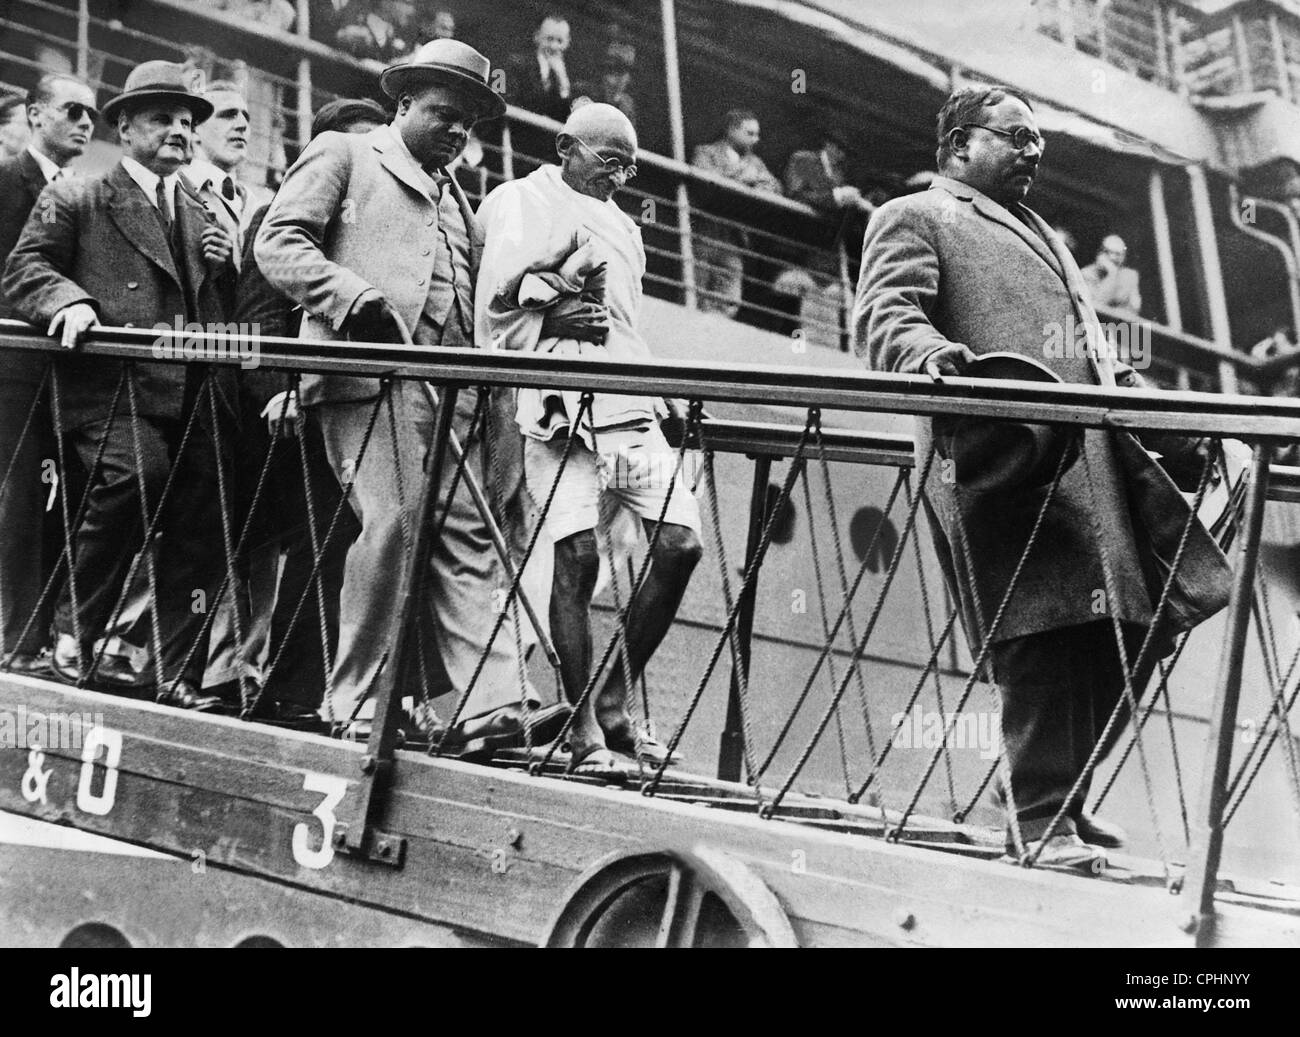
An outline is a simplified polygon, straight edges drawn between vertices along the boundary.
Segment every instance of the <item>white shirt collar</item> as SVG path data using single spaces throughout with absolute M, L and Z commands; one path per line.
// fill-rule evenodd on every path
M 181 168 L 181 173 L 197 193 L 202 193 L 205 187 L 210 188 L 212 193 L 220 198 L 225 205 L 237 212 L 242 211 L 242 200 L 238 188 L 238 182 L 233 173 L 226 172 L 210 161 L 196 156 L 189 164 Z M 222 186 L 227 178 L 235 187 L 235 197 L 227 200 L 222 191 Z
M 33 144 L 29 144 L 27 150 L 37 162 L 47 182 L 54 180 L 61 173 L 61 168 L 55 162 L 40 151 Z
M 175 214 L 175 196 L 176 184 L 179 178 L 179 173 L 174 173 L 162 178 L 132 158 L 124 155 L 121 160 L 122 165 L 125 170 L 144 192 L 150 204 L 156 205 L 156 185 L 161 178 L 164 185 L 164 193 L 170 208 L 169 217 Z

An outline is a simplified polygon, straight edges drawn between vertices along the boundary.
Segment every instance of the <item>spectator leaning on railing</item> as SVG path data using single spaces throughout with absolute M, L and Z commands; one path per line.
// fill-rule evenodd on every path
M 1136 317 L 1140 313 L 1142 301 L 1139 288 L 1139 272 L 1125 265 L 1127 258 L 1127 245 L 1119 235 L 1112 234 L 1103 238 L 1095 262 L 1082 269 L 1082 275 L 1090 288 L 1093 304 Z
M 720 312 L 733 318 L 740 308 L 745 262 L 741 250 L 749 247 L 749 234 L 741 228 L 698 217 L 694 226 L 695 278 L 699 310 Z M 782 186 L 754 150 L 761 138 L 758 117 L 752 111 L 737 109 L 726 114 L 722 136 L 715 142 L 696 146 L 692 160 L 692 166 L 738 182 L 749 188 L 778 195 L 782 194 Z
M 335 32 L 335 44 L 342 50 L 356 57 L 385 63 L 397 60 L 408 54 L 413 46 L 415 4 L 410 0 L 375 0 L 374 4 L 352 5 L 348 10 L 351 20 L 343 23 Z
M 7 468 L 6 483 L 0 490 L 0 657 L 13 653 L 6 663 L 10 671 L 33 672 L 46 668 L 52 604 L 47 599 L 39 615 L 34 615 L 63 538 L 54 513 L 45 511 L 48 487 L 41 477 L 43 460 L 57 455 L 47 399 L 35 400 L 48 356 L 12 353 L 0 360 L 0 466 Z M 11 253 L 40 194 L 48 182 L 62 177 L 68 164 L 83 153 L 92 138 L 95 94 L 85 82 L 64 75 L 46 74 L 31 91 L 24 118 L 31 118 L 31 141 L 16 157 L 0 160 L 0 269 Z M 13 317 L 13 310 L 0 293 L 0 317 Z
M 62 429 L 91 477 L 84 516 L 76 530 L 71 575 L 58 604 L 53 666 L 57 675 L 75 684 L 92 679 L 93 643 L 105 633 L 136 549 L 158 554 L 148 562 L 162 656 L 157 662 L 159 702 L 197 710 L 218 710 L 221 702 L 199 691 L 207 652 L 204 613 L 193 608 L 196 590 L 213 603 L 223 570 L 216 466 L 227 462 L 215 424 L 232 418 L 233 370 L 214 368 L 208 390 L 216 394 L 215 416 L 200 392 L 209 372 L 199 364 L 136 363 L 129 368 L 109 357 L 61 357 Z M 3 288 L 21 317 L 59 337 L 65 349 L 75 349 L 91 326 L 224 325 L 234 299 L 233 239 L 178 182 L 194 123 L 210 115 L 212 104 L 192 90 L 183 67 L 155 60 L 136 67 L 127 77 L 124 91 L 105 105 L 105 118 L 116 125 L 124 157 L 104 176 L 56 182 L 45 189 L 6 265 Z M 166 484 L 172 487 L 153 542 L 145 544 L 142 506 L 158 507 Z M 126 407 L 113 408 L 119 378 L 131 380 Z

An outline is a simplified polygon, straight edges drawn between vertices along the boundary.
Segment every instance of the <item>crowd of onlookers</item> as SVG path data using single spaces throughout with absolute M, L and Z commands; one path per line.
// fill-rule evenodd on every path
M 815 148 L 794 151 L 782 170 L 769 169 L 760 153 L 761 125 L 759 113 L 739 107 L 726 114 L 716 138 L 695 145 L 690 162 L 698 170 L 757 192 L 802 202 L 824 215 L 824 229 L 802 236 L 809 244 L 797 246 L 752 206 L 746 219 L 732 202 L 717 207 L 706 189 L 693 194 L 693 279 L 697 308 L 733 317 L 755 302 L 750 283 L 763 282 L 759 297 L 792 315 L 791 323 L 816 344 L 844 346 L 846 286 L 854 280 L 864 225 L 876 206 L 895 193 L 926 186 L 926 173 L 888 190 L 879 183 L 860 188 L 853 181 L 846 138 L 832 129 L 822 132 Z M 614 104 L 636 125 L 636 46 L 623 29 L 612 23 L 587 48 L 580 69 L 572 61 L 575 40 L 567 17 L 551 12 L 537 22 L 530 46 L 491 54 L 496 65 L 494 85 L 516 106 L 562 122 L 579 98 Z M 452 9 L 405 0 L 311 0 L 308 10 L 310 37 L 358 59 L 386 64 L 402 59 L 428 40 L 457 38 L 457 19 Z M 1068 227 L 1058 224 L 1055 230 L 1079 262 L 1098 306 L 1124 317 L 1145 316 L 1138 270 L 1130 265 L 1127 242 L 1114 232 L 1103 237 L 1091 262 Z M 202 0 L 202 5 L 229 18 L 284 32 L 299 32 L 297 5 L 288 0 Z M 255 140 L 272 136 L 268 183 L 274 188 L 285 164 L 283 100 L 274 104 L 251 72 L 243 91 L 258 101 L 259 121 L 250 131 Z M 491 129 L 483 139 L 473 138 L 459 162 L 481 178 L 477 188 L 462 178 L 473 197 L 480 197 L 506 167 L 493 153 L 501 147 L 500 129 Z M 554 160 L 551 135 L 522 124 L 513 126 L 514 175 L 528 171 L 531 160 Z M 0 154 L 16 154 L 24 145 L 27 129 L 22 97 L 0 94 Z

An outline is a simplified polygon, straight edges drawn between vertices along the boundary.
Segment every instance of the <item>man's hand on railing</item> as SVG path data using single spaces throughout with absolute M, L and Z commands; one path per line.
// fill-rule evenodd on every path
M 353 341 L 400 343 L 403 339 L 397 316 L 381 293 L 375 289 L 367 289 L 356 300 L 344 323 L 344 330 Z
M 922 363 L 922 371 L 938 383 L 944 375 L 957 376 L 963 375 L 969 365 L 975 361 L 976 355 L 966 346 L 954 343 L 934 350 L 925 357 Z
M 61 341 L 63 348 L 71 350 L 76 348 L 86 331 L 98 324 L 97 314 L 93 306 L 85 303 L 76 303 L 56 312 L 46 333 L 52 337 L 62 330 Z
M 551 338 L 574 339 L 602 344 L 606 341 L 609 329 L 609 308 L 603 304 L 577 298 L 563 301 L 545 312 L 540 331 L 541 339 Z

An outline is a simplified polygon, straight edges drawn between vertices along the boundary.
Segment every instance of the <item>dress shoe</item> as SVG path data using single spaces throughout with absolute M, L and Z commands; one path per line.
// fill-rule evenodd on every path
M 52 659 L 52 653 L 47 648 L 35 653 L 15 653 L 3 664 L 3 669 L 10 673 L 24 675 L 47 675 L 51 673 Z
M 74 685 L 82 683 L 83 663 L 88 667 L 94 663 L 95 654 L 92 645 L 84 645 L 79 657 L 76 640 L 72 635 L 60 634 L 56 639 L 51 661 L 51 670 L 57 678 Z M 137 674 L 122 657 L 105 655 L 96 668 L 87 685 L 111 690 L 127 690 L 137 686 Z
M 1086 843 L 1076 833 L 1055 835 L 1048 839 L 1030 842 L 1026 846 L 1027 855 L 1031 860 L 1037 852 L 1034 864 L 1038 867 L 1068 868 L 1098 873 L 1106 866 L 1106 853 L 1100 848 Z
M 367 718 L 334 724 L 330 732 L 331 737 L 354 742 L 369 742 L 373 729 L 373 722 Z
M 190 682 L 186 680 L 181 680 L 174 683 L 166 683 L 155 699 L 160 704 L 203 713 L 222 713 L 226 710 L 220 697 L 204 694 Z
M 1123 847 L 1127 841 L 1127 833 L 1119 826 L 1102 820 L 1086 813 L 1082 813 L 1074 818 L 1076 832 L 1084 842 L 1091 845 L 1108 849 L 1117 849 Z

